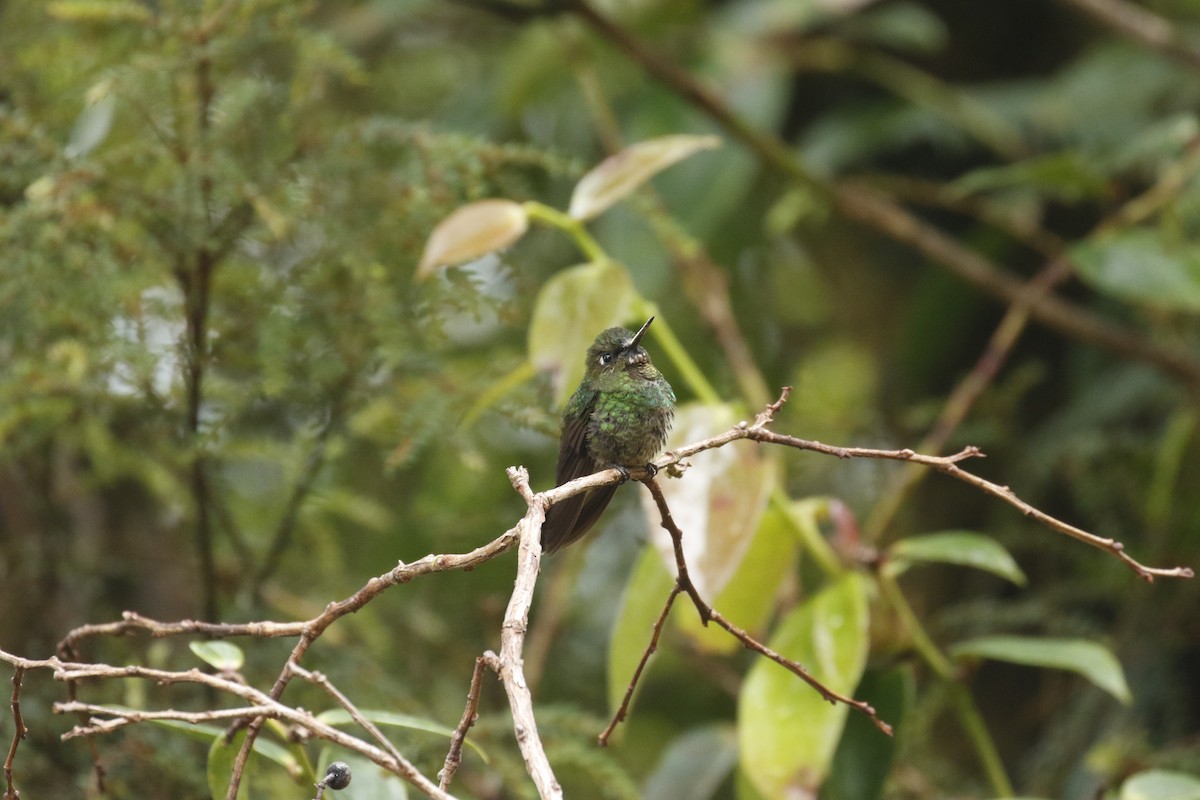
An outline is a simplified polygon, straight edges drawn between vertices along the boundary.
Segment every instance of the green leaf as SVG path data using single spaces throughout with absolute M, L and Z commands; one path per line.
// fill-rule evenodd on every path
M 779 509 L 767 508 L 756 530 L 749 535 L 750 543 L 736 571 L 723 590 L 713 598 L 707 598 L 727 618 L 752 634 L 762 629 L 775 607 L 778 588 L 793 567 L 797 550 L 797 542 L 791 531 L 791 523 Z M 704 626 L 695 612 L 688 612 L 676 616 L 676 627 L 691 639 L 699 649 L 710 652 L 731 653 L 742 647 L 737 640 L 715 625 Z
M 821 788 L 821 800 L 870 800 L 881 796 L 896 753 L 900 726 L 915 694 L 915 682 L 912 669 L 896 668 L 883 671 L 868 669 L 855 691 L 855 697 L 871 704 L 882 719 L 891 722 L 896 728 L 897 736 L 882 736 L 873 723 L 862 714 L 852 714 L 848 717 L 845 731 L 839 742 L 829 776 Z
M 1039 194 L 1067 202 L 1077 202 L 1105 197 L 1111 192 L 1106 178 L 1093 163 L 1074 150 L 1040 156 L 1024 161 L 1002 166 L 981 168 L 968 173 L 953 182 L 952 186 L 959 191 L 969 194 L 992 192 L 1000 190 L 1036 190 Z
M 651 637 L 653 626 L 671 589 L 673 581 L 652 547 L 645 547 L 625 587 L 611 633 L 608 654 L 607 683 L 610 713 L 617 711 L 638 663 Z
M 149 720 L 153 724 L 179 732 L 193 739 L 214 743 L 214 747 L 210 748 L 210 761 L 209 765 L 210 779 L 213 768 L 211 760 L 213 754 L 219 752 L 219 758 L 233 757 L 240 747 L 245 735 L 240 734 L 235 745 L 230 748 L 216 748 L 227 732 L 226 727 L 166 719 Z M 259 736 L 253 746 L 253 753 L 266 758 L 281 767 L 290 775 L 307 775 L 313 777 L 311 766 L 306 759 L 298 758 L 296 753 L 275 741 Z M 223 787 L 227 788 L 229 772 L 225 772 Z M 232 759 L 227 765 L 232 768 Z M 223 789 L 220 797 L 224 797 Z
M 738 728 L 742 769 L 766 800 L 813 794 L 827 775 L 850 708 L 844 705 L 827 703 L 820 694 L 794 674 L 766 658 L 756 660 L 743 685 L 739 701 Z M 852 692 L 863 674 L 868 650 L 867 582 L 863 576 L 851 572 L 786 615 L 768 644 L 781 654 L 800 663 L 828 688 L 846 695 Z
M 110 132 L 115 115 L 116 105 L 116 96 L 112 89 L 112 82 L 106 79 L 89 91 L 87 104 L 76 120 L 64 153 L 69 158 L 76 158 L 87 155 L 103 142 Z
M 224 800 L 227 794 L 235 760 L 247 733 L 240 730 L 229 744 L 225 743 L 225 730 L 216 728 L 207 762 L 207 776 L 211 797 L 215 800 Z M 264 779 L 259 770 L 256 756 L 263 756 L 285 768 L 289 775 L 297 775 L 303 772 L 295 758 L 287 749 L 274 742 L 264 739 L 260 736 L 256 740 L 242 776 L 237 796 L 240 800 L 261 795 L 260 791 L 251 791 L 251 785 L 258 786 L 259 781 Z M 176 721 L 162 721 L 176 723 L 168 727 L 181 728 L 189 724 Z
M 775 479 L 775 461 L 764 448 L 739 446 L 716 449 L 695 460 L 683 480 L 663 480 L 660 484 L 675 521 L 684 533 L 683 548 L 691 578 L 700 595 L 710 602 L 721 592 L 740 566 L 760 521 Z M 738 419 L 732 406 L 693 403 L 681 406 L 676 410 L 674 427 L 665 449 L 701 439 L 732 427 Z M 652 540 L 670 573 L 675 574 L 675 558 L 670 534 L 661 527 L 658 508 L 646 491 L 641 496 Z
M 718 147 L 721 143 L 720 137 L 681 134 L 659 137 L 634 144 L 607 158 L 589 172 L 578 182 L 572 195 L 568 212 L 571 217 L 581 220 L 592 219 L 648 181 L 659 172 L 697 152 Z
M 1139 229 L 1085 241 L 1072 248 L 1071 254 L 1081 278 L 1099 291 L 1128 302 L 1141 303 L 1169 310 L 1200 312 L 1200 246 L 1190 242 L 1170 242 L 1153 230 Z
M 209 640 L 207 641 L 193 641 L 189 643 L 189 647 L 196 656 L 219 671 L 238 671 L 244 663 L 244 653 L 237 645 L 227 641 Z
M 1017 585 L 1025 585 L 1026 577 L 1003 545 L 986 535 L 969 531 L 946 531 L 907 538 L 894 544 L 890 549 L 890 557 L 887 568 L 891 574 L 897 575 L 916 563 L 943 563 L 974 567 L 992 573 Z
M 1120 789 L 1119 800 L 1200 800 L 1200 777 L 1178 771 L 1162 770 L 1150 770 L 1134 775 L 1127 779 Z
M 558 273 L 544 284 L 536 299 L 528 335 L 528 348 L 531 361 L 537 369 L 552 372 L 555 403 L 561 407 L 583 377 L 585 353 L 599 332 L 628 320 L 638 297 L 627 269 L 615 261 L 605 260 L 571 267 Z
M 396 727 L 435 734 L 448 738 L 453 735 L 454 729 L 428 719 L 385 710 L 363 709 L 359 711 L 365 719 L 378 725 Z M 317 720 L 326 724 L 336 726 L 356 724 L 348 711 L 339 708 L 324 711 L 316 715 Z M 489 763 L 489 758 L 485 751 L 469 738 L 463 742 L 478 754 L 485 763 Z
M 1126 705 L 1132 700 L 1121 665 L 1111 651 L 1104 646 L 1088 640 L 1013 636 L 993 636 L 973 639 L 958 643 L 951 648 L 951 655 L 958 659 L 983 658 L 1024 665 L 1073 671 L 1081 675 Z
M 456 210 L 435 226 L 428 239 L 414 279 L 423 281 L 438 268 L 457 265 L 509 247 L 521 238 L 528 229 L 528 214 L 521 204 L 505 199 L 488 199 L 468 204 Z
M 732 726 L 714 724 L 691 730 L 671 742 L 654 770 L 647 779 L 642 794 L 643 800 L 706 800 L 714 796 L 737 761 L 737 736 Z

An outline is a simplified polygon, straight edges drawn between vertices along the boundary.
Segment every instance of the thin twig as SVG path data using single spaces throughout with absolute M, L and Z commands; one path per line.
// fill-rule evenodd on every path
M 996 484 L 966 471 L 958 466 L 958 462 L 971 457 L 984 457 L 977 447 L 968 447 L 951 456 L 927 456 L 908 450 L 891 451 L 862 448 L 840 448 L 776 433 L 762 428 L 748 430 L 747 438 L 757 441 L 825 453 L 843 458 L 860 457 L 899 460 L 922 464 L 969 484 L 1010 504 L 1027 516 L 1037 520 L 1053 530 L 1110 553 L 1127 565 L 1142 579 L 1151 582 L 1157 577 L 1193 578 L 1194 573 L 1191 567 L 1158 568 L 1145 566 L 1127 554 L 1122 543 L 1116 540 L 1097 536 L 1043 512 L 1023 500 L 1007 486 Z
M 692 601 L 703 625 L 707 626 L 713 610 L 701 597 L 690 577 L 684 554 L 682 540 L 682 532 L 674 520 L 661 488 L 655 479 L 651 477 L 642 481 L 651 493 L 659 512 L 661 525 L 671 536 L 677 569 L 676 580 L 676 588 L 687 594 Z
M 761 654 L 794 673 L 821 694 L 823 698 L 832 703 L 839 703 L 849 706 L 869 717 L 874 725 L 882 732 L 890 736 L 893 732 L 892 726 L 877 716 L 876 710 L 870 704 L 836 692 L 823 684 L 804 667 L 796 661 L 789 659 L 753 638 L 745 631 L 724 617 L 717 610 L 711 610 L 711 619 L 741 642 L 744 646 Z
M 892 735 L 892 727 L 878 716 L 874 708 L 864 701 L 860 701 L 829 688 L 799 663 L 786 657 L 760 642 L 747 632 L 724 617 L 701 598 L 689 580 L 682 544 L 683 533 L 672 517 L 661 489 L 653 479 L 643 481 L 650 490 L 659 509 L 662 525 L 669 533 L 673 542 L 677 574 L 675 590 L 671 598 L 680 591 L 688 593 L 696 607 L 702 621 L 706 625 L 711 620 L 728 632 L 746 647 L 774 661 L 802 679 L 831 703 L 840 703 L 852 708 L 867 716 L 879 730 L 888 735 Z M 632 695 L 632 684 L 626 695 Z M 643 664 L 649 655 L 643 654 Z M 656 645 L 657 635 L 652 643 Z
M 478 719 L 478 709 L 484 672 L 489 668 L 499 673 L 499 657 L 489 650 L 476 659 L 463 714 L 451 737 L 451 743 L 442 769 L 438 775 L 440 789 L 448 789 L 461 762 L 463 745 L 470 729 Z
M 3 768 L 6 785 L 4 800 L 19 800 L 20 794 L 15 785 L 13 774 L 13 765 L 19 744 L 28 735 L 28 729 L 25 727 L 20 707 L 20 691 L 25 670 L 23 666 L 17 665 L 12 678 L 12 690 L 10 704 L 14 725 L 13 738 Z
M 374 723 L 367 719 L 349 699 L 329 681 L 325 675 L 319 672 L 307 670 L 289 662 L 289 670 L 295 675 L 319 687 L 332 697 L 350 716 L 359 726 L 365 730 L 391 755 L 399 762 L 405 759 L 393 744 Z
M 56 713 L 104 714 L 108 720 L 89 720 L 89 724 L 78 725 L 63 735 L 64 739 L 110 733 L 126 724 L 149 719 L 175 719 L 192 722 L 222 719 L 228 716 L 244 717 L 252 713 L 257 720 L 271 718 L 283 720 L 306 730 L 315 736 L 362 755 L 411 783 L 428 796 L 442 800 L 452 800 L 452 795 L 440 789 L 405 758 L 357 738 L 319 720 L 311 712 L 286 706 L 262 691 L 226 677 L 204 673 L 197 669 L 175 672 L 136 666 L 114 666 L 56 662 L 55 677 L 59 681 L 76 681 L 90 679 L 140 678 L 164 685 L 180 683 L 195 683 L 238 697 L 249 702 L 254 709 L 222 709 L 203 712 L 159 711 L 143 711 L 71 702 L 55 704 Z
M 643 651 L 636 668 L 631 678 L 619 707 L 606 728 L 598 736 L 598 744 L 602 747 L 607 746 L 608 741 L 617 726 L 625 720 L 635 689 L 650 658 L 656 651 L 664 625 L 675 600 L 683 590 L 679 581 L 676 581 L 664 604 L 663 608 L 653 626 L 651 638 L 647 646 Z

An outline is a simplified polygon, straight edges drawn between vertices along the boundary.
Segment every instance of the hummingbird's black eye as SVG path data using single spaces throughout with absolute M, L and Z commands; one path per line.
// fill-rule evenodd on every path
M 602 366 L 606 366 L 612 363 L 616 359 L 616 354 L 611 352 L 603 353 L 599 358 L 599 364 Z

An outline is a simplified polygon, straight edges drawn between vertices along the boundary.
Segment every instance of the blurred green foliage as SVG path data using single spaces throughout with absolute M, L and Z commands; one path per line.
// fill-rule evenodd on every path
M 304 620 L 402 560 L 481 546 L 512 526 L 524 510 L 503 469 L 524 462 L 538 490 L 552 480 L 561 375 L 531 370 L 528 334 L 540 289 L 581 259 L 566 236 L 535 228 L 509 251 L 414 280 L 428 233 L 456 207 L 492 196 L 566 209 L 575 182 L 613 147 L 669 134 L 722 133 L 700 109 L 658 83 L 570 14 L 533 2 L 4 1 L 0 14 L 0 649 L 45 658 L 68 630 L 134 610 L 157 619 Z M 894 743 L 842 706 L 804 732 L 817 744 L 744 749 L 770 730 L 747 723 L 808 688 L 770 663 L 711 641 L 678 603 L 627 721 L 607 750 L 593 745 L 625 683 L 605 669 L 633 669 L 670 581 L 646 546 L 647 523 L 626 488 L 591 541 L 545 564 L 527 654 L 546 749 L 568 797 L 755 798 L 795 782 L 831 798 L 993 797 L 998 782 L 981 762 L 983 735 L 1012 783 L 1025 796 L 1093 797 L 1147 767 L 1160 768 L 1118 795 L 1200 774 L 1196 582 L 1143 583 L 1112 557 L 1053 534 L 993 499 L 937 476 L 916 486 L 888 523 L 857 538 L 902 466 L 786 451 L 758 475 L 757 534 L 715 605 L 782 649 L 821 659 L 823 630 L 856 656 L 846 681 L 898 729 Z M 652 49 L 706 81 L 752 127 L 781 137 L 819 185 L 867 183 L 1021 279 L 1065 253 L 1077 273 L 1058 293 L 1140 339 L 1199 360 L 1200 196 L 1196 67 L 1103 29 L 1069 2 L 736 0 L 718 3 L 642 1 L 602 5 Z M 691 156 L 588 226 L 640 303 L 652 305 L 682 343 L 687 359 L 650 348 L 694 416 L 710 408 L 714 433 L 756 412 L 763 386 L 796 385 L 775 429 L 848 446 L 916 447 L 1001 320 L 1003 306 L 903 245 L 844 220 L 814 186 L 791 183 L 726 135 L 724 148 Z M 1196 385 L 1072 333 L 1033 324 L 945 447 L 979 445 L 990 457 L 969 467 L 1155 566 L 1200 563 Z M 504 557 L 469 573 L 433 575 L 392 590 L 328 631 L 306 659 L 364 708 L 452 727 L 460 716 L 475 656 L 496 646 L 514 564 Z M 212 779 L 211 740 L 142 725 L 96 742 L 110 797 L 199 796 Z M 30 796 L 94 796 L 90 753 L 49 710 L 62 687 L 31 671 L 21 704 L 30 735 L 17 752 L 15 779 Z M 532 797 L 499 685 L 487 679 L 475 739 L 453 788 L 465 797 Z M 1024 638 L 950 664 L 950 645 L 1004 636 L 1089 644 L 1109 684 L 1129 685 L 1128 706 L 1081 678 L 1100 669 L 1046 670 Z M 83 658 L 183 670 L 199 664 L 180 640 L 91 640 Z M 88 689 L 90 702 L 199 710 L 212 701 L 203 694 L 123 682 Z M 430 777 L 442 766 L 446 738 L 414 726 L 387 729 L 399 748 Z M 900 600 L 876 590 L 870 557 L 894 542 L 951 529 L 956 535 L 898 546 Z M 241 639 L 248 679 L 269 687 L 291 643 Z M 258 754 L 253 796 L 301 796 L 276 756 Z M 1200 23 L 1194 2 L 1159 0 L 1147 5 L 1195 43 Z M 854 630 L 838 628 L 827 594 L 853 585 Z M 711 313 L 726 303 L 750 360 L 740 362 Z M 356 785 L 393 797 L 403 790 L 356 761 Z M 325 709 L 327 697 L 297 684 L 285 701 Z M 537 330 L 561 335 L 573 320 L 549 310 Z M 972 735 L 963 696 L 983 723 Z M 319 772 L 337 753 L 308 754 Z

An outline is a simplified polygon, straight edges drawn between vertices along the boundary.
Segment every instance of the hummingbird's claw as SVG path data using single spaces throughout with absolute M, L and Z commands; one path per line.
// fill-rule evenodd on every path
M 651 462 L 647 462 L 644 466 L 649 478 L 654 478 L 658 474 L 659 468 L 655 464 Z

